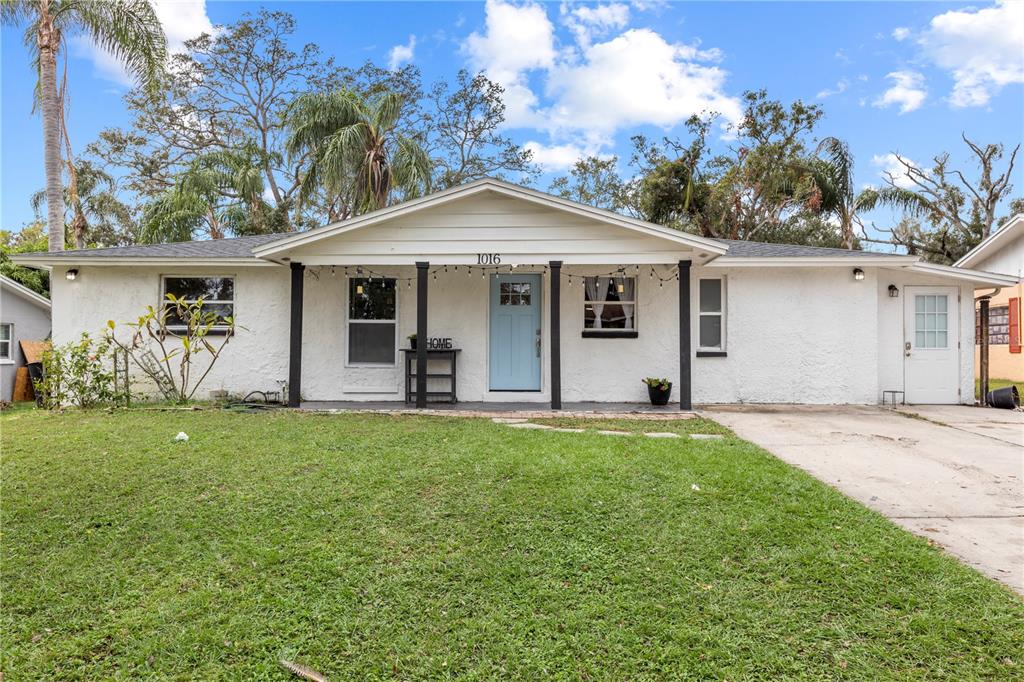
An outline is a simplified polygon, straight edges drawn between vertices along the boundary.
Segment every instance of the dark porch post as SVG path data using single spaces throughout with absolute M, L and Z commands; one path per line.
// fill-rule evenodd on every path
M 691 318 L 690 291 L 691 287 L 690 276 L 691 260 L 680 260 L 678 264 L 679 326 L 680 360 L 680 374 L 679 389 L 680 409 L 685 411 L 692 410 L 691 385 L 692 380 L 691 371 Z
M 979 300 L 980 329 L 981 335 L 979 353 L 980 351 L 980 405 L 984 406 L 988 406 L 989 374 L 990 352 L 989 346 L 990 324 L 989 318 L 990 302 L 989 296 L 984 296 Z
M 304 268 L 303 263 L 293 262 L 290 264 L 291 280 L 291 296 L 290 309 L 291 313 L 290 328 L 290 344 L 288 386 L 288 407 L 299 407 L 301 390 L 301 369 L 302 345 Z
M 561 398 L 560 350 L 560 274 L 562 261 L 549 261 L 551 286 L 550 300 L 550 336 L 551 410 L 558 410 L 562 409 Z
M 427 406 L 427 316 L 428 292 L 428 274 L 429 262 L 416 262 L 417 274 L 417 333 L 416 368 L 416 408 L 423 408 Z

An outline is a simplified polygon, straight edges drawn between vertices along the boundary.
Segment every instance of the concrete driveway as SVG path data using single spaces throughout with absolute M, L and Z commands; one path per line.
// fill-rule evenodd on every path
M 707 415 L 734 430 L 739 436 L 761 446 L 787 462 L 801 468 L 918 535 L 933 540 L 974 568 L 1024 594 L 1024 412 L 954 406 L 891 409 L 860 406 L 813 407 L 793 406 L 724 406 L 707 409 Z

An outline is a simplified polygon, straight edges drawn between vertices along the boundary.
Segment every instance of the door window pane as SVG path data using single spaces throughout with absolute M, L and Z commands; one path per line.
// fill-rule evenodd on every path
M 948 348 L 948 297 L 944 295 L 915 295 L 915 347 L 920 348 Z

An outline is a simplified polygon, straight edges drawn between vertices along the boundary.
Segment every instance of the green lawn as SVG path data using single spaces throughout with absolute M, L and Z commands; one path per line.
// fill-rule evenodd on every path
M 990 378 L 989 383 L 989 391 L 1007 387 L 1012 385 L 1016 385 L 1020 394 L 1024 397 L 1024 384 L 1004 379 L 994 378 Z M 980 399 L 981 394 L 980 379 L 975 378 L 975 398 Z
M 1018 597 L 824 485 L 731 435 L 722 440 L 654 439 L 518 430 L 479 419 L 207 412 L 50 413 L 20 410 L 2 416 L 2 669 L 6 679 L 292 679 L 275 662 L 282 655 L 300 660 L 337 680 L 386 679 L 658 680 L 663 679 L 1019 679 L 1024 671 L 1024 606 Z M 171 442 L 180 430 L 192 437 L 188 445 Z M 702 428 L 700 421 L 674 427 Z

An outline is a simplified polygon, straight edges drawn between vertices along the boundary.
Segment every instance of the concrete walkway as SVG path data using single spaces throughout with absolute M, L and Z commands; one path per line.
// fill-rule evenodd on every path
M 1024 413 L 968 407 L 904 407 L 898 411 L 877 407 L 724 406 L 707 409 L 706 415 L 733 429 L 741 437 L 758 444 L 785 461 L 803 469 L 916 534 L 934 541 L 978 570 L 1024 594 Z

